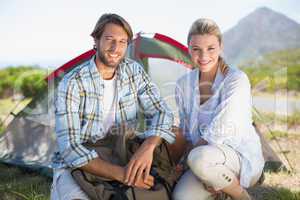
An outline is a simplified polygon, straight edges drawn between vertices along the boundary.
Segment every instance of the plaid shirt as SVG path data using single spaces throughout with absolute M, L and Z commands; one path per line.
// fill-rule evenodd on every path
M 66 74 L 57 87 L 55 102 L 55 120 L 56 122 L 55 129 L 58 146 L 58 150 L 54 155 L 52 168 L 60 168 L 69 167 L 74 168 L 82 166 L 98 156 L 94 150 L 89 150 L 81 144 L 88 142 L 94 142 L 106 136 L 103 125 L 103 99 L 104 83 L 98 71 L 94 61 L 95 57 L 75 68 L 70 72 Z M 134 61 L 126 58 L 120 64 L 116 72 L 117 90 L 117 103 L 114 126 L 116 130 L 131 129 L 135 129 L 138 122 L 137 118 L 139 110 L 143 112 L 148 125 L 146 131 L 138 135 L 139 137 L 146 138 L 150 136 L 159 136 L 171 143 L 175 140 L 175 136 L 170 130 L 173 123 L 173 115 L 165 103 L 160 96 L 158 89 L 150 80 L 148 76 L 140 65 Z

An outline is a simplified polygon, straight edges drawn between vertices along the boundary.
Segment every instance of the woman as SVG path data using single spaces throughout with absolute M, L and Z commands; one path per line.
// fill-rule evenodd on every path
M 251 95 L 250 84 L 247 75 L 238 69 L 228 67 L 225 63 L 221 56 L 223 46 L 221 33 L 219 28 L 213 20 L 205 19 L 199 19 L 193 23 L 188 35 L 188 41 L 189 51 L 192 60 L 196 68 L 178 80 L 176 90 L 176 99 L 179 110 L 180 121 L 179 130 L 179 134 L 182 134 L 191 148 L 187 158 L 187 163 L 189 168 L 180 179 L 174 191 L 173 195 L 175 200 L 198 200 L 213 198 L 216 191 L 225 193 L 235 200 L 251 199 L 245 188 L 249 187 L 255 184 L 261 176 L 264 164 L 260 140 L 252 124 L 251 106 Z

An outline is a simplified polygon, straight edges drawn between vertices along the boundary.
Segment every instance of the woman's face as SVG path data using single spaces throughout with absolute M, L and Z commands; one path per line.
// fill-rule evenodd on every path
M 203 35 L 192 35 L 191 39 L 189 43 L 189 52 L 191 56 L 192 60 L 192 61 L 196 66 L 200 68 L 201 72 L 208 72 L 217 67 L 218 59 L 221 53 L 222 49 L 222 47 L 218 40 L 218 38 L 214 35 L 207 34 Z

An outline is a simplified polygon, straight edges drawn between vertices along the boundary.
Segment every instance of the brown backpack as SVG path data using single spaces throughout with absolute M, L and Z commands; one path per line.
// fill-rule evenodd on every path
M 162 142 L 154 151 L 151 173 L 155 180 L 152 188 L 148 190 L 131 187 L 118 182 L 105 179 L 105 178 L 94 175 L 79 169 L 74 169 L 71 173 L 74 179 L 91 200 L 154 200 L 171 200 L 171 192 L 177 178 L 174 164 L 170 156 L 166 142 Z M 89 149 L 94 149 L 102 159 L 118 165 L 125 166 L 130 158 L 139 147 L 143 141 L 137 137 L 127 139 L 123 136 L 114 135 L 110 135 L 105 138 L 100 140 L 94 144 L 85 144 L 83 145 Z

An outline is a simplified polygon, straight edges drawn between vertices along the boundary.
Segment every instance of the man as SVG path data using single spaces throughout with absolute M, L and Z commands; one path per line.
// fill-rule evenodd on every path
M 89 173 L 136 187 L 148 189 L 153 185 L 153 177 L 149 174 L 153 157 L 153 152 L 156 146 L 164 139 L 171 144 L 175 139 L 175 135 L 170 131 L 173 121 L 173 115 L 162 100 L 156 86 L 151 82 L 142 67 L 136 62 L 125 57 L 126 50 L 132 39 L 133 34 L 130 26 L 123 18 L 115 14 L 104 14 L 99 19 L 91 35 L 95 43 L 96 55 L 71 71 L 64 76 L 57 89 L 55 104 L 56 110 L 56 133 L 59 150 L 55 155 L 53 164 L 54 172 L 51 199 L 88 199 L 86 195 L 74 181 L 70 173 L 72 169 L 79 168 Z M 142 144 L 132 157 L 126 166 L 120 166 L 101 159 L 95 151 L 87 149 L 83 144 L 87 142 L 95 143 L 107 136 L 112 127 L 124 127 L 129 129 L 135 128 L 137 123 L 137 114 L 140 110 L 144 113 L 150 124 L 149 129 L 145 131 L 141 137 L 146 138 Z M 126 134 L 122 132 L 118 134 Z

